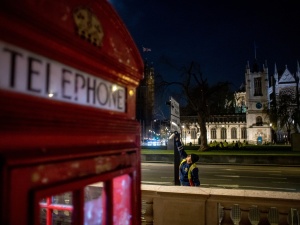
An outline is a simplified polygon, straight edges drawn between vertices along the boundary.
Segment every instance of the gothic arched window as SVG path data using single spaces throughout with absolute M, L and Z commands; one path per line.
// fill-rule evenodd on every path
M 191 139 L 196 139 L 197 137 L 197 135 L 196 128 L 192 128 L 191 131 Z
M 296 95 L 296 89 L 293 87 L 284 87 L 286 88 L 282 88 L 279 93 L 279 95 L 286 95 L 291 97 L 289 98 L 295 99 Z
M 262 90 L 261 77 L 257 77 L 259 78 L 254 78 L 254 96 L 262 96 Z
M 221 139 L 227 139 L 227 132 L 226 128 L 221 128 Z
M 247 139 L 247 130 L 244 126 L 242 129 L 241 127 L 241 138 L 243 139 Z
M 263 124 L 262 117 L 258 116 L 257 118 L 256 116 L 256 126 L 262 126 Z
M 231 129 L 231 139 L 237 139 L 237 129 L 235 127 Z
M 211 131 L 211 139 L 216 139 L 217 137 L 216 133 L 216 129 L 214 128 L 212 128 Z

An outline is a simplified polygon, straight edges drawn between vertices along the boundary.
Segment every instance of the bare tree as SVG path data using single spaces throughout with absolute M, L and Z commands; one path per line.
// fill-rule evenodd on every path
M 275 124 L 275 129 L 282 129 L 287 131 L 288 135 L 288 141 L 290 141 L 290 135 L 293 128 L 295 129 L 295 132 L 297 130 L 294 123 L 293 118 L 295 112 L 296 106 L 296 100 L 292 95 L 286 94 L 279 94 L 277 101 L 276 99 L 276 104 L 272 106 L 271 107 L 269 114 L 270 117 L 270 121 Z
M 196 113 L 200 131 L 200 151 L 205 151 L 209 149 L 207 141 L 207 136 L 206 123 L 211 111 L 214 109 L 217 104 L 216 100 L 221 104 L 220 108 L 225 108 L 226 102 L 226 95 L 222 94 L 220 97 L 219 93 L 221 92 L 226 93 L 229 89 L 229 83 L 218 83 L 214 85 L 210 86 L 207 80 L 203 75 L 200 69 L 200 66 L 193 61 L 188 68 L 183 68 L 183 77 L 182 81 L 178 81 L 168 82 L 161 79 L 160 87 L 171 86 L 175 85 L 179 87 L 181 99 L 180 103 L 181 102 L 185 103 L 185 111 L 189 113 L 195 115 Z

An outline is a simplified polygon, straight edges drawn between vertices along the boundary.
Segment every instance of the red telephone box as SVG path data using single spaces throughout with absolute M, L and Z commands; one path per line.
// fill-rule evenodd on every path
M 2 0 L 0 4 L 0 166 L 1 170 L 0 191 L 0 202 L 1 208 L 0 223 L 8 225 L 33 224 L 106 224 L 129 224 L 136 225 L 141 223 L 140 170 L 140 126 L 135 119 L 136 89 L 143 75 L 143 63 L 132 38 L 112 6 L 105 0 L 93 0 L 89 1 L 79 0 L 57 1 L 49 0 Z

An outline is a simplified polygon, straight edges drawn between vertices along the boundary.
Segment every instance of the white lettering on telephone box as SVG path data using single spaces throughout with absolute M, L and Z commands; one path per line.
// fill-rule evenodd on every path
M 125 112 L 126 93 L 125 88 L 116 84 L 112 83 L 100 78 L 86 73 L 60 63 L 12 45 L 0 41 L 0 89 L 46 98 L 54 100 L 67 102 L 120 112 Z

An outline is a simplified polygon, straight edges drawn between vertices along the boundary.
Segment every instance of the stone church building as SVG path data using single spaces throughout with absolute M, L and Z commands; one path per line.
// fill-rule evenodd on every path
M 273 142 L 276 140 L 278 142 L 283 142 L 287 140 L 287 132 L 284 127 L 281 128 L 275 131 L 267 113 L 270 106 L 275 101 L 279 94 L 284 92 L 289 93 L 295 97 L 298 95 L 298 105 L 299 103 L 299 81 L 300 73 L 299 62 L 297 66 L 297 70 L 294 75 L 289 71 L 287 65 L 281 74 L 279 73 L 275 64 L 274 75 L 269 75 L 268 68 L 266 64 L 260 68 L 256 60 L 251 67 L 248 61 L 245 71 L 245 82 L 242 86 L 239 91 L 235 93 L 235 101 L 236 113 L 231 115 L 211 115 L 206 123 L 208 143 L 216 141 L 217 142 L 222 142 L 233 143 L 238 141 L 242 142 L 246 142 L 250 144 L 263 144 Z M 199 144 L 198 142 L 200 135 L 196 116 L 193 118 L 181 117 L 182 139 L 186 144 Z M 195 121 L 193 122 L 186 122 L 184 121 Z

